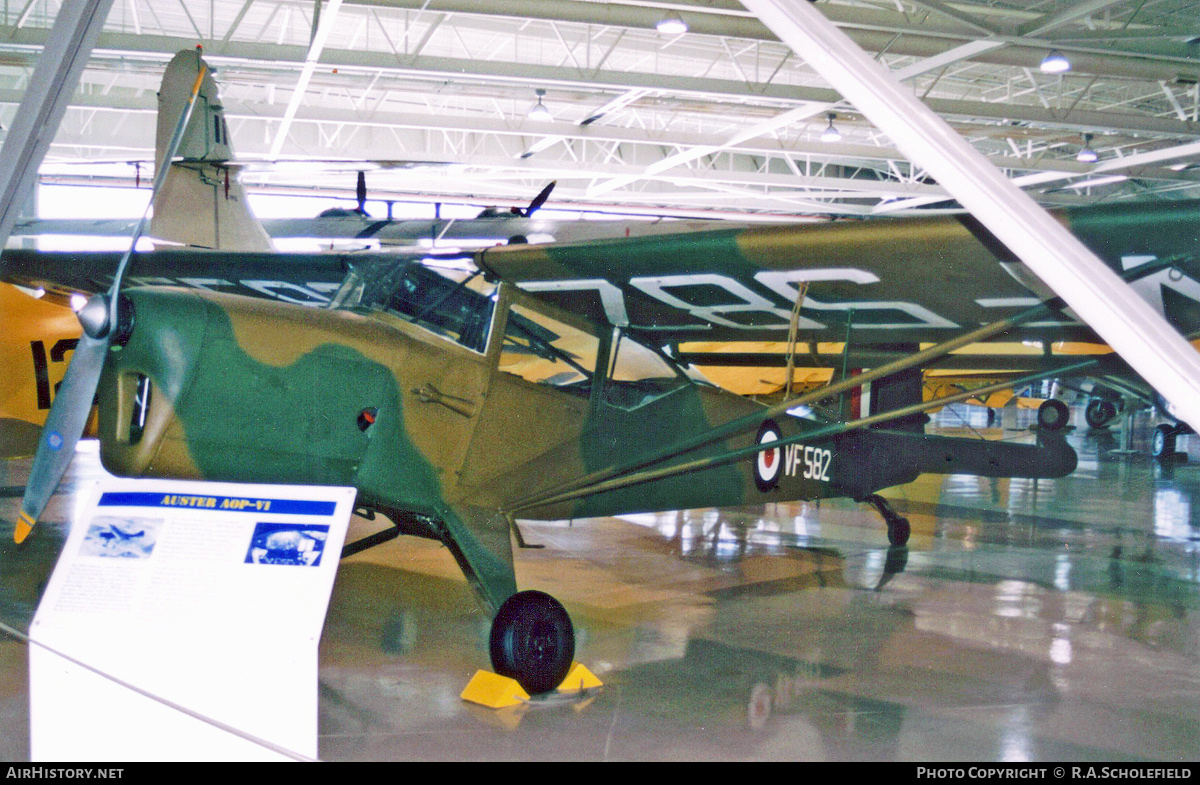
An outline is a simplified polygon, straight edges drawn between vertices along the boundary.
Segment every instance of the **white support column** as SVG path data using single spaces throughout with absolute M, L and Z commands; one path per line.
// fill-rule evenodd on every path
M 3 146 L 0 150 L 0 248 L 6 242 L 15 225 L 19 209 L 27 203 L 27 194 L 35 185 L 39 166 L 58 129 L 98 35 L 108 15 L 112 0 L 64 0 Z
M 1083 244 L 995 168 L 946 123 L 860 49 L 809 2 L 786 0 L 741 0 L 756 15 L 863 114 L 888 135 L 908 158 L 928 172 L 1049 286 L 1154 388 L 1176 407 L 1188 422 L 1200 423 L 1200 353 Z

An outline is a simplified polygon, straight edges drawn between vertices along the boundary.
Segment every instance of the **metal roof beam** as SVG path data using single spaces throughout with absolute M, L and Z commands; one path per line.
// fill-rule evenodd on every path
M 1001 35 L 1002 31 L 975 18 L 969 14 L 939 0 L 913 0 L 914 4 L 928 9 L 936 13 L 941 14 L 977 31 L 989 36 Z
M 1044 57 L 1046 44 L 1029 35 L 1006 33 L 971 14 L 989 12 L 988 8 L 933 0 L 913 0 L 919 5 L 937 9 L 945 16 L 917 21 L 889 9 L 823 4 L 822 11 L 864 50 L 927 58 L 965 41 L 978 39 L 980 33 L 1005 39 L 1013 45 L 1002 51 L 982 53 L 974 59 L 986 63 L 1036 68 Z M 451 12 L 465 15 L 496 16 L 653 30 L 663 11 L 651 5 L 632 5 L 571 0 L 354 0 L 356 5 L 385 8 Z M 1068 48 L 1074 72 L 1151 79 L 1171 79 L 1179 73 L 1200 74 L 1200 66 L 1190 59 L 1182 39 L 1173 43 L 1172 55 L 1073 46 Z M 699 8 L 680 11 L 692 34 L 778 42 L 778 37 L 757 19 Z M 1023 23 L 1030 25 L 1047 24 L 1047 31 L 1066 23 L 1036 18 Z M 1085 0 L 1081 5 L 1110 4 L 1116 0 Z
M 731 96 L 748 97 L 745 82 L 638 72 L 610 71 L 582 74 L 573 68 L 426 56 L 416 57 L 402 67 L 390 53 L 325 49 L 323 60 L 330 68 L 381 71 L 409 77 L 420 75 L 438 79 L 470 79 L 528 85 L 532 80 L 549 85 L 619 91 L 641 89 L 720 100 Z M 1081 110 L 1062 111 L 1008 103 L 929 98 L 923 102 L 942 116 L 989 121 L 1024 122 L 1083 131 L 1105 128 L 1127 133 L 1141 133 L 1190 138 L 1200 137 L 1200 122 L 1142 115 Z M 104 57 L 141 57 L 166 62 L 170 53 L 193 45 L 192 39 L 118 33 L 102 33 L 92 60 Z M 208 57 L 217 64 L 242 65 L 251 70 L 265 61 L 303 66 L 306 52 L 302 47 L 233 41 L 224 55 Z M 840 99 L 835 90 L 793 85 L 755 85 L 751 94 L 758 105 L 775 103 L 782 109 L 809 101 L 833 103 Z M 44 44 L 45 30 L 21 30 L 18 36 L 22 43 Z M 13 28 L 0 27 L 0 39 Z M 989 51 L 1007 51 L 1008 47 Z
M 652 30 L 662 11 L 652 6 L 586 2 L 575 0 L 355 0 L 350 7 L 454 13 L 479 17 L 491 16 Z M 980 36 L 980 26 L 992 30 L 988 24 L 956 22 L 940 24 L 938 18 L 924 20 L 919 24 L 891 9 L 823 5 L 823 9 L 865 50 L 926 58 Z M 1180 74 L 1200 76 L 1200 66 L 1191 58 L 1183 37 L 1176 36 L 1173 30 L 1162 29 L 1155 52 L 1148 52 L 1142 47 L 1129 51 L 1081 46 L 1069 48 L 1074 72 L 1148 79 L 1172 79 Z M 756 19 L 699 9 L 684 12 L 692 34 L 775 41 L 779 39 Z M 1048 43 L 1009 35 L 1010 46 L 1001 51 L 980 53 L 975 59 L 980 62 L 1021 67 L 1038 67 Z M 958 11 L 970 20 L 962 5 L 942 3 L 948 9 Z M 981 15 L 989 10 L 980 6 Z
M 698 146 L 667 157 L 647 168 L 641 177 L 626 176 L 598 184 L 589 189 L 588 196 L 592 197 L 629 184 L 643 177 L 649 177 L 679 165 L 768 134 L 790 125 L 830 111 L 837 104 L 829 103 L 814 103 L 791 110 L 771 119 L 755 124 L 731 136 L 718 146 Z M 999 41 L 979 41 L 965 44 L 939 56 L 922 61 L 902 69 L 904 73 L 896 78 L 908 79 L 969 57 L 976 53 L 1001 45 Z
M 314 71 L 320 59 L 329 35 L 334 25 L 343 0 L 328 0 L 329 4 L 324 14 L 321 14 L 322 0 L 315 0 L 312 35 L 297 84 L 293 89 L 288 105 L 271 147 L 272 158 L 278 156 L 285 142 L 290 127 L 310 82 Z
M 1022 25 L 1019 29 L 1020 36 L 1034 37 L 1038 36 L 1076 20 L 1104 10 L 1127 0 L 1083 0 L 1056 12 L 1047 14 L 1041 18 Z

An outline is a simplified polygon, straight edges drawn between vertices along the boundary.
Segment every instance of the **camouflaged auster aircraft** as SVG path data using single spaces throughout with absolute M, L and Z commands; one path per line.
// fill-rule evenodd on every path
M 1057 478 L 1073 470 L 1076 457 L 1059 432 L 1044 431 L 1038 447 L 927 436 L 911 418 L 893 430 L 850 430 L 759 405 L 706 384 L 623 328 L 568 312 L 506 281 L 490 284 L 480 276 L 456 282 L 411 260 L 391 260 L 351 271 L 332 308 L 320 309 L 217 293 L 150 287 L 121 293 L 122 313 L 111 331 L 93 337 L 104 297 L 80 313 L 86 335 L 105 344 L 99 390 L 101 461 L 113 474 L 252 482 L 354 485 L 361 508 L 382 513 L 394 523 L 394 532 L 435 538 L 446 545 L 496 616 L 493 632 L 494 667 L 535 693 L 557 687 L 572 659 L 571 624 L 559 605 L 541 593 L 517 592 L 510 543 L 511 517 L 558 519 L 650 510 L 734 505 L 841 495 L 875 501 L 888 518 L 892 542 L 905 542 L 909 525 L 872 494 L 929 470 Z M 79 349 L 54 409 L 72 401 L 67 387 L 77 366 L 99 374 Z M 45 453 L 63 453 L 75 440 L 49 426 Z M 41 512 L 24 507 L 27 526 Z M 780 444 L 756 453 L 758 442 Z
M 120 260 L 107 293 L 93 297 L 78 315 L 84 331 L 43 430 L 14 534 L 18 542 L 28 536 L 68 465 L 98 388 L 102 463 L 115 475 L 355 486 L 360 510 L 387 516 L 393 527 L 346 547 L 349 554 L 403 533 L 443 542 L 494 615 L 491 652 L 494 667 L 534 693 L 553 689 L 565 676 L 574 652 L 573 628 L 560 603 L 537 591 L 517 591 L 511 544 L 517 521 L 836 497 L 871 502 L 885 518 L 891 543 L 906 544 L 910 527 L 876 492 L 931 472 L 1052 479 L 1073 471 L 1076 456 L 1063 437 L 1068 409 L 1057 400 L 1042 406 L 1035 445 L 925 435 L 923 410 L 989 391 L 986 387 L 932 402 L 922 402 L 920 372 L 955 349 L 994 338 L 1095 340 L 1094 333 L 1070 318 L 1035 279 L 972 221 L 943 217 L 711 232 L 550 246 L 510 245 L 456 260 L 409 257 L 349 257 L 349 271 L 326 309 L 192 288 L 121 288 L 129 257 Z M 1190 334 L 1200 324 L 1194 252 L 1200 231 L 1195 203 L 1077 211 L 1063 217 L 1079 235 Z M 778 340 L 794 323 L 804 342 L 846 341 L 845 366 L 870 369 L 772 406 L 763 405 L 711 386 L 678 361 L 688 340 Z M 1116 357 L 1052 358 L 1023 377 L 992 386 L 1074 374 L 1129 379 L 1129 371 Z M 222 276 L 245 258 L 239 254 L 189 252 L 198 271 Z M 870 383 L 869 415 L 856 418 L 838 401 Z M 187 109 L 180 115 L 166 159 L 172 158 L 189 120 Z M 432 265 L 471 261 L 473 273 Z
M 1042 407 L 1036 445 L 992 442 L 924 434 L 919 369 L 955 348 L 1002 334 L 1089 336 L 1051 304 L 1010 313 L 1032 296 L 1024 283 L 978 255 L 979 240 L 957 220 L 761 229 L 556 246 L 507 246 L 473 256 L 477 273 L 433 269 L 417 258 L 366 257 L 355 262 L 328 309 L 219 293 L 153 286 L 120 292 L 120 278 L 79 313 L 85 333 L 54 406 L 27 490 L 17 536 L 27 534 L 64 470 L 78 434 L 59 423 L 86 407 L 99 382 L 101 460 L 113 474 L 249 482 L 354 485 L 359 507 L 391 519 L 392 529 L 347 547 L 351 553 L 403 532 L 444 542 L 495 616 L 492 653 L 494 667 L 535 693 L 554 688 L 564 676 L 574 653 L 570 621 L 559 604 L 541 592 L 517 592 L 510 540 L 515 518 L 548 519 L 842 496 L 873 503 L 884 516 L 892 543 L 905 544 L 910 528 L 875 492 L 931 472 L 1013 477 L 1061 477 L 1073 470 L 1076 456 L 1063 437 L 1067 408 L 1056 400 Z M 783 297 L 774 305 L 763 291 L 794 296 L 801 281 L 812 283 L 800 310 L 806 336 L 847 329 L 844 314 L 878 312 L 854 329 L 894 332 L 901 341 L 960 332 L 960 336 L 775 406 L 764 406 L 708 385 L 660 349 L 665 336 L 703 333 L 773 333 L 789 310 Z M 915 236 L 935 233 L 956 289 L 891 285 L 871 299 L 837 296 L 908 267 Z M 867 382 L 874 384 L 873 415 L 848 422 L 819 404 Z M 1080 359 L 1036 371 L 1027 378 L 1121 371 L 1112 357 Z M 1143 281 L 1165 272 L 1163 293 L 1193 272 L 1191 258 L 1137 263 Z M 1075 227 L 1119 261 L 1126 233 L 1099 221 Z M 1142 211 L 1181 236 L 1196 237 L 1195 205 L 1187 210 Z M 1166 232 L 1139 238 L 1138 250 L 1167 254 Z M 713 291 L 740 294 L 741 306 L 713 298 Z M 978 328 L 997 309 L 1011 315 Z M 1188 313 L 1170 312 L 1191 329 Z

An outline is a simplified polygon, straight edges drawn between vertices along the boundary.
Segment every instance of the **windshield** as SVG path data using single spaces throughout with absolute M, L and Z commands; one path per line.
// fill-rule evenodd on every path
M 394 260 L 363 260 L 352 263 L 350 271 L 331 304 L 332 308 L 386 312 L 478 352 L 485 351 L 494 305 L 495 284 L 486 282 L 479 271 L 469 272 L 458 268 L 426 266 L 424 259 L 409 258 Z

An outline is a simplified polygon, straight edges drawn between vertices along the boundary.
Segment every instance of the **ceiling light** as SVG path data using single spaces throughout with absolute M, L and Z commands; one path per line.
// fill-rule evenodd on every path
M 1040 70 L 1045 73 L 1057 74 L 1070 70 L 1071 66 L 1070 62 L 1063 54 L 1056 50 L 1052 50 L 1043 60 L 1040 65 Z
M 841 133 L 836 129 L 833 123 L 836 118 L 836 114 L 832 112 L 827 114 L 828 124 L 827 128 L 823 131 L 820 137 L 821 141 L 830 143 L 840 141 L 842 137 Z
M 1083 134 L 1083 145 L 1077 154 L 1076 160 L 1083 163 L 1094 163 L 1098 161 L 1098 155 L 1094 149 L 1092 149 L 1091 144 L 1092 134 Z
M 687 32 L 689 28 L 677 12 L 670 12 L 656 23 L 656 28 L 659 33 L 666 35 L 679 35 Z
M 529 119 L 541 121 L 547 121 L 552 120 L 552 116 L 548 109 L 543 104 L 542 99 L 545 94 L 545 90 L 540 88 L 536 90 L 537 98 L 537 102 L 528 110 L 527 115 Z
M 1072 189 L 1080 189 L 1100 186 L 1122 182 L 1128 180 L 1128 176 L 1124 175 L 1110 175 L 1069 184 L 1065 187 Z

